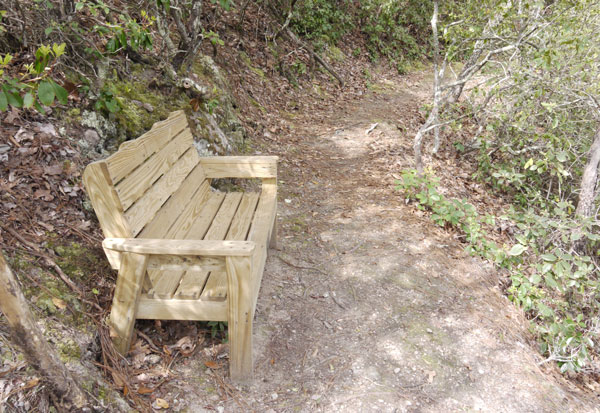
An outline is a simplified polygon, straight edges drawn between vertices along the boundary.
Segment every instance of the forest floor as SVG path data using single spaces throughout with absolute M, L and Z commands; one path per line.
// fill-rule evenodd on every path
M 270 252 L 259 297 L 254 329 L 255 383 L 247 387 L 235 387 L 227 383 L 227 363 L 219 360 L 224 347 L 205 348 L 201 357 L 186 358 L 172 366 L 176 378 L 163 386 L 162 392 L 178 409 L 190 411 L 331 412 L 597 412 L 597 398 L 564 379 L 550 363 L 545 365 L 523 315 L 500 291 L 500 275 L 488 264 L 466 255 L 460 242 L 409 205 L 394 188 L 394 181 L 401 170 L 412 166 L 411 138 L 418 122 L 420 107 L 429 97 L 429 80 L 420 73 L 388 80 L 384 78 L 351 100 L 286 117 L 288 135 L 264 140 L 263 151 L 280 156 L 279 249 Z

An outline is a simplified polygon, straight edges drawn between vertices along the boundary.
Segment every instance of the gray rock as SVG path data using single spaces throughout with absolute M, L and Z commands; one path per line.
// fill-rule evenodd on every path
M 142 107 L 149 112 L 153 112 L 154 111 L 154 107 L 149 103 L 144 103 L 143 102 Z
M 91 146 L 95 146 L 99 143 L 101 138 L 100 137 L 97 131 L 93 129 L 87 129 L 84 134 L 84 138 L 85 142 L 89 144 Z
M 101 138 L 102 139 L 112 139 L 118 137 L 118 130 L 115 124 L 96 112 L 90 111 L 84 111 L 81 117 L 81 124 L 86 127 L 95 129 Z

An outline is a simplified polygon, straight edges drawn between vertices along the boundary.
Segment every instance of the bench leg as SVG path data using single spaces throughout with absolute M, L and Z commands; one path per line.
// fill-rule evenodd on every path
M 279 245 L 277 237 L 277 228 L 278 230 L 277 218 L 275 217 L 271 232 L 269 244 L 269 248 L 277 250 L 279 250 Z
M 122 354 L 126 354 L 130 347 L 134 325 L 136 317 L 136 313 L 147 264 L 148 256 L 132 253 L 122 253 L 121 264 L 117 280 L 109 321 L 110 333 L 116 348 Z
M 226 257 L 226 264 L 228 283 L 228 320 L 230 355 L 230 374 L 232 381 L 240 383 L 247 383 L 253 380 L 253 367 L 252 344 L 253 309 L 251 273 L 251 257 Z

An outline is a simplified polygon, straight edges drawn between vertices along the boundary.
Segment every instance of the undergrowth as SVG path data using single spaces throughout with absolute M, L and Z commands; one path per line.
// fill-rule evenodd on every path
M 418 209 L 430 212 L 430 217 L 437 225 L 458 231 L 470 254 L 479 256 L 492 262 L 499 268 L 506 270 L 511 284 L 506 291 L 510 300 L 524 311 L 531 321 L 531 329 L 538 339 L 541 351 L 548 361 L 556 361 L 562 371 L 586 371 L 598 341 L 600 330 L 600 288 L 599 273 L 596 258 L 600 236 L 591 232 L 597 230 L 598 222 L 575 220 L 572 215 L 573 205 L 568 202 L 555 202 L 552 207 L 540 212 L 530 208 L 511 208 L 505 215 L 498 217 L 480 214 L 473 205 L 462 199 L 449 199 L 438 191 L 439 179 L 430 172 L 420 176 L 415 169 L 403 170 L 396 189 L 403 192 L 408 200 L 414 202 Z M 499 245 L 492 239 L 497 227 L 497 222 L 501 222 L 503 228 L 512 228 L 511 245 Z M 585 245 L 576 249 L 574 245 Z
M 430 29 L 429 22 L 432 5 L 430 0 L 424 1 L 410 0 L 399 2 L 391 2 L 383 0 L 367 0 L 356 4 L 348 0 L 307 0 L 298 5 L 292 16 L 291 27 L 305 38 L 310 40 L 318 51 L 326 46 L 339 44 L 343 37 L 353 32 L 363 37 L 366 51 L 371 60 L 385 58 L 394 64 L 400 73 L 406 72 L 409 62 L 419 59 L 428 53 Z

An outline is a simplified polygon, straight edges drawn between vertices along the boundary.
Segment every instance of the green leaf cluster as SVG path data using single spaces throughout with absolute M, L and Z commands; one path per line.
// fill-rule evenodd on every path
M 35 60 L 25 65 L 26 73 L 18 77 L 8 75 L 5 70 L 10 64 L 13 58 L 9 53 L 0 58 L 0 112 L 8 109 L 9 105 L 16 108 L 34 108 L 40 112 L 44 112 L 42 105 L 51 106 L 56 100 L 63 105 L 67 105 L 68 92 L 50 77 L 50 69 L 57 60 L 64 54 L 65 44 L 41 45 L 35 53 Z

